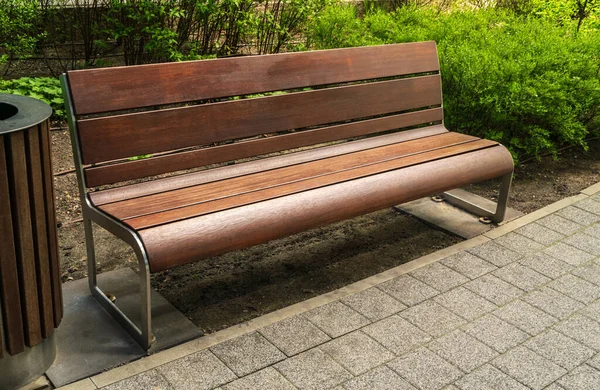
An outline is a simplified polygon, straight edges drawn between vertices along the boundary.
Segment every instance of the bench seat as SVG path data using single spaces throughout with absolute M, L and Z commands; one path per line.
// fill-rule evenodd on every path
M 263 160 L 254 166 L 247 164 L 229 166 L 216 170 L 166 179 L 163 188 L 157 189 L 156 181 L 134 185 L 129 196 L 123 196 L 123 188 L 111 199 L 111 191 L 93 192 L 92 201 L 100 209 L 138 232 L 147 250 L 151 273 L 292 234 L 468 184 L 497 177 L 512 171 L 512 160 L 505 148 L 495 142 L 445 130 L 444 126 L 432 126 L 411 131 L 329 146 Z

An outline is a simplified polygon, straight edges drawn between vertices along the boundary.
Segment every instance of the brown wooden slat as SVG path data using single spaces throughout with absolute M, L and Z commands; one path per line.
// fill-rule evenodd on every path
M 40 144 L 40 148 L 42 152 L 41 158 L 43 167 L 44 199 L 47 212 L 46 217 L 46 221 L 48 233 L 48 244 L 50 260 L 51 281 L 53 301 L 54 321 L 56 328 L 60 324 L 63 314 L 62 287 L 60 273 L 60 264 L 58 248 L 54 193 L 54 178 L 52 164 L 50 135 L 49 133 L 48 122 L 41 123 Z
M 32 200 L 31 205 L 32 209 L 33 233 L 36 265 L 37 285 L 39 296 L 42 337 L 46 338 L 51 335 L 54 329 L 53 302 L 51 283 L 50 262 L 48 242 L 45 199 L 43 177 L 43 170 L 41 158 L 40 143 L 40 132 L 41 126 L 26 131 L 26 138 L 27 161 L 30 173 L 29 178 L 29 186 L 31 193 Z
M 25 137 L 23 132 L 8 134 L 11 156 L 11 177 L 14 184 L 14 197 L 10 200 L 13 202 L 15 239 L 20 266 L 18 267 L 19 281 L 21 288 L 21 303 L 23 310 L 26 346 L 32 347 L 40 343 L 42 339 L 41 334 L 37 282 L 35 264 L 35 254 L 31 216 L 30 197 L 28 178 L 28 168 L 26 158 Z
M 84 120 L 80 120 L 78 124 L 84 164 L 95 163 L 144 154 L 168 151 L 233 139 L 238 139 L 257 135 L 403 111 L 441 104 L 441 87 L 439 74 L 419 77 L 362 84 L 259 98 L 225 102 Z
M 194 261 L 250 246 L 354 217 L 429 195 L 465 185 L 498 177 L 512 171 L 513 163 L 510 154 L 504 147 L 497 146 L 391 171 L 270 200 L 184 220 L 139 231 L 148 253 L 151 272 L 156 272 Z
M 449 132 L 442 124 L 428 127 L 415 129 L 344 143 L 288 154 L 232 165 L 170 177 L 95 192 L 87 193 L 93 204 L 97 206 L 178 189 L 226 179 L 303 163 L 382 146 L 445 133 Z
M 441 108 L 426 110 L 361 121 L 283 135 L 196 150 L 103 166 L 95 166 L 85 169 L 86 181 L 88 188 L 172 172 L 260 155 L 338 140 L 433 122 L 443 120 L 443 113 Z
M 0 201 L 0 297 L 2 300 L 2 319 L 4 326 L 5 334 L 6 348 L 9 354 L 13 355 L 24 351 L 25 345 L 23 321 L 21 317 L 21 308 L 19 280 L 18 275 L 15 250 L 11 203 L 10 198 L 2 196 Z M 5 141 L 8 136 L 0 136 L 0 194 L 9 194 L 9 176 Z
M 315 177 L 311 177 L 305 180 L 287 183 L 284 185 L 267 188 L 250 193 L 244 193 L 236 196 L 218 199 L 208 202 L 170 210 L 163 212 L 130 219 L 125 221 L 128 225 L 137 230 L 149 228 L 163 224 L 198 216 L 271 199 L 342 182 L 401 168 L 408 166 L 481 149 L 497 145 L 497 143 L 489 140 L 479 140 L 436 150 L 432 150 L 414 155 L 406 156 L 377 163 Z
M 272 55 L 126 67 L 73 71 L 68 73 L 76 114 L 86 114 L 206 99 L 296 88 L 434 71 L 440 70 L 434 41 L 417 43 L 329 50 Z
M 307 163 L 225 180 L 149 196 L 101 206 L 102 210 L 119 219 L 124 220 L 137 216 L 154 213 L 239 194 L 249 192 L 332 173 L 403 156 L 411 154 L 476 140 L 477 138 L 457 133 L 446 133 L 439 135 L 385 146 Z

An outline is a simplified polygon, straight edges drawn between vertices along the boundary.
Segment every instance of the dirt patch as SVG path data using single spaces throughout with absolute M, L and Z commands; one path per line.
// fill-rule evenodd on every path
M 388 209 L 251 248 L 223 255 L 154 275 L 152 285 L 176 307 L 206 332 L 216 331 L 309 298 L 341 287 L 459 242 L 459 238 L 431 227 L 410 216 Z M 587 153 L 573 149 L 563 152 L 559 161 L 548 158 L 520 166 L 516 172 L 510 206 L 527 213 L 563 198 L 577 193 L 588 186 L 600 181 L 600 141 L 593 141 Z M 64 174 L 56 177 L 57 214 L 59 223 L 59 239 L 63 281 L 86 277 L 86 258 L 83 227 L 79 221 L 80 209 L 75 174 Z M 104 230 L 95 228 L 96 248 L 101 272 L 124 267 L 136 268 L 136 260 L 132 250 Z M 55 172 L 62 172 L 73 167 L 70 142 L 66 131 L 53 131 L 52 137 Z M 493 200 L 496 196 L 494 183 L 472 186 L 468 189 Z

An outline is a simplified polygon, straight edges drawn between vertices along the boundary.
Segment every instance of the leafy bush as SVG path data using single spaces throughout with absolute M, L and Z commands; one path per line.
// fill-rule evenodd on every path
M 325 11 L 323 18 L 318 18 L 311 30 L 311 37 L 315 48 L 341 47 L 371 44 L 434 40 L 438 43 L 443 83 L 445 117 L 446 125 L 451 129 L 497 140 L 508 146 L 516 160 L 524 156 L 539 156 L 545 153 L 555 153 L 562 145 L 586 145 L 585 140 L 592 132 L 598 132 L 600 101 L 600 33 L 596 30 L 583 31 L 576 35 L 573 23 L 561 26 L 542 18 L 523 18 L 511 13 L 490 9 L 473 12 L 454 12 L 447 14 L 437 14 L 431 11 L 403 8 L 393 13 L 378 11 L 369 12 L 363 19 L 357 19 L 349 6 L 336 6 Z
M 39 6 L 37 0 L 0 0 L 0 66 L 5 66 L 5 73 L 9 70 L 9 66 L 21 60 L 30 56 L 34 51 L 39 38 L 41 37 L 37 30 L 36 22 L 39 15 Z
M 51 105 L 54 111 L 53 116 L 56 119 L 66 119 L 64 105 L 64 101 L 59 80 L 55 78 L 45 78 L 47 77 L 35 78 L 23 77 L 23 78 L 11 80 L 0 80 L 0 93 L 6 93 L 27 96 L 41 100 Z

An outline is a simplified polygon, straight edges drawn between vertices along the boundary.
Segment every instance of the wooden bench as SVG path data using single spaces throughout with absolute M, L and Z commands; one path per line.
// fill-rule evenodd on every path
M 463 203 L 469 209 L 498 223 L 503 219 L 514 165 L 510 153 L 496 142 L 448 131 L 444 126 L 438 56 L 434 42 L 404 44 L 101 69 L 70 71 L 61 78 L 67 105 L 87 241 L 90 286 L 93 294 L 145 349 L 152 344 L 149 274 L 396 205 L 408 201 L 489 179 L 503 178 L 496 212 Z M 142 300 L 142 324 L 139 328 L 126 318 L 97 286 L 92 229 L 92 221 L 118 236 L 134 248 L 139 259 Z M 265 96 L 247 95 L 283 91 Z M 131 157 L 150 154 L 149 158 L 135 159 Z

